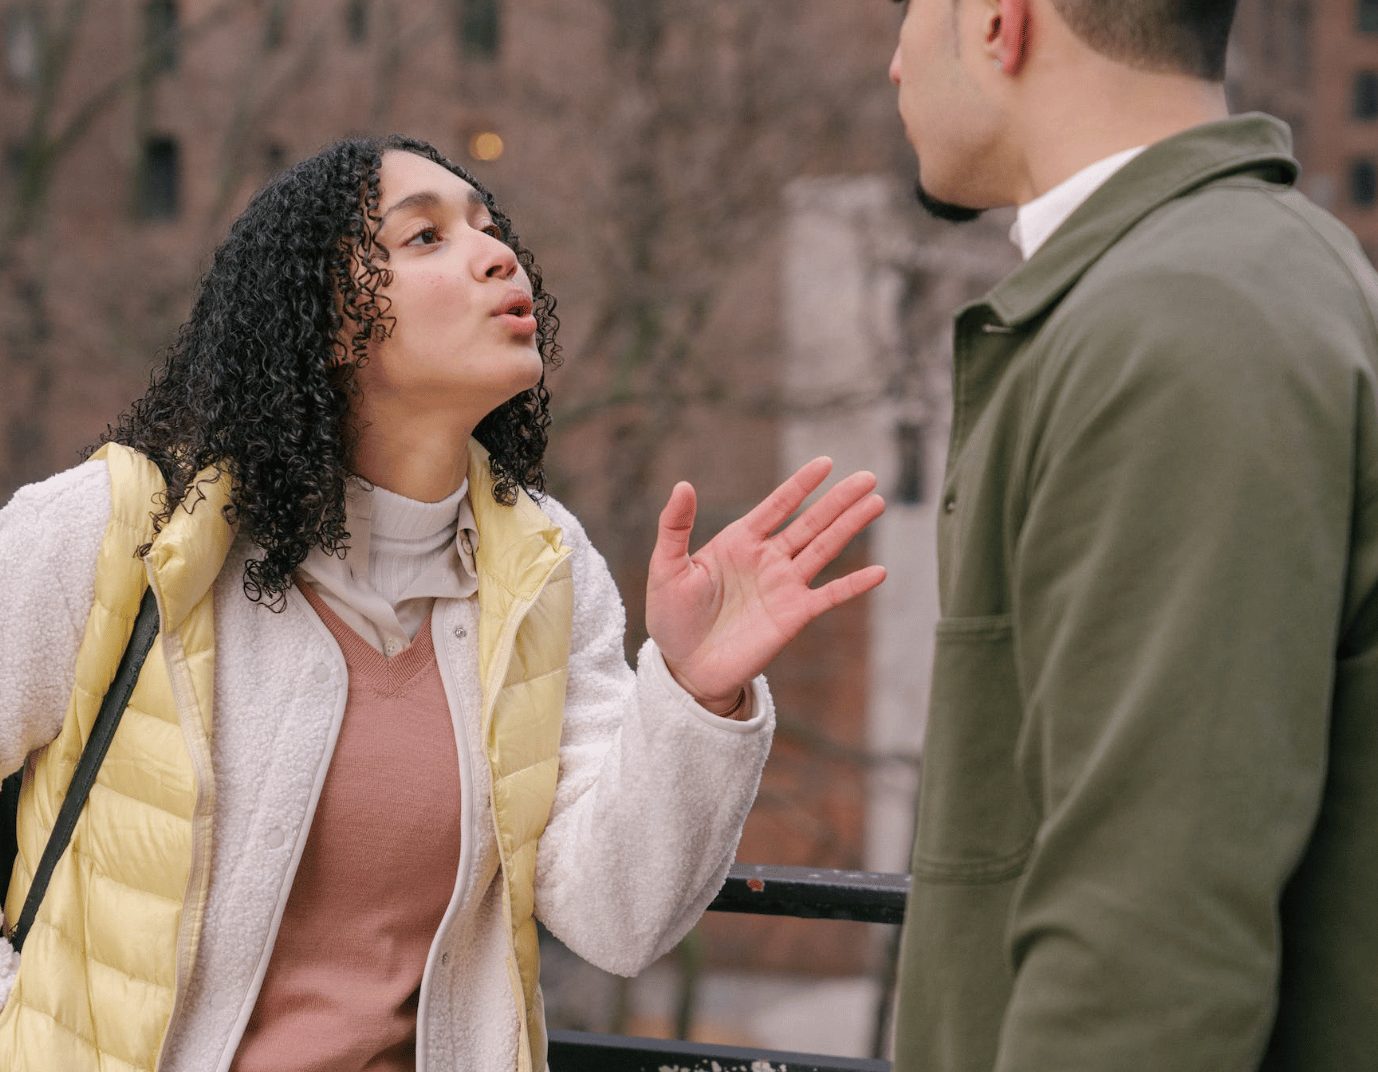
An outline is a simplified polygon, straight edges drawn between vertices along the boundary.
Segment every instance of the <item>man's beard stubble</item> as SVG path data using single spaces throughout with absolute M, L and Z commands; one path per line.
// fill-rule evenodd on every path
M 936 198 L 925 189 L 920 176 L 915 183 L 915 195 L 918 202 L 927 213 L 936 219 L 956 224 L 972 222 L 980 218 L 985 210 L 970 207 Z

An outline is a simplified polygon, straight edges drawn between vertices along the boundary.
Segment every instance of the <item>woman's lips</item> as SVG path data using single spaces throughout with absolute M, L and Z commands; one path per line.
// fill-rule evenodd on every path
M 525 289 L 518 287 L 510 287 L 493 310 L 494 317 L 502 323 L 504 327 L 518 337 L 529 338 L 535 334 L 537 327 L 532 296 Z
M 534 336 L 537 329 L 536 317 L 530 313 L 519 315 L 512 313 L 502 313 L 495 317 L 506 328 L 514 334 L 520 337 L 527 338 Z

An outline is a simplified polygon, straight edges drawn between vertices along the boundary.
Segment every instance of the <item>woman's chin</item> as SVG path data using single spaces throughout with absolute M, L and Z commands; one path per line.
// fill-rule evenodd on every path
M 522 386 L 514 394 L 534 388 L 540 381 L 544 372 L 544 364 L 540 353 L 533 339 L 529 348 L 525 349 L 522 356 L 522 370 L 526 375 Z

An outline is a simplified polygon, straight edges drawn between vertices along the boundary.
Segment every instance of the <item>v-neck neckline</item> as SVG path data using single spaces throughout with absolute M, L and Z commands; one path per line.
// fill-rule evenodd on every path
M 306 583 L 299 582 L 298 586 L 309 604 L 339 644 L 350 670 L 351 685 L 359 683 L 383 694 L 395 693 L 436 661 L 431 626 L 433 610 L 428 611 L 419 631 L 408 646 L 391 657 L 380 651 L 342 618 Z

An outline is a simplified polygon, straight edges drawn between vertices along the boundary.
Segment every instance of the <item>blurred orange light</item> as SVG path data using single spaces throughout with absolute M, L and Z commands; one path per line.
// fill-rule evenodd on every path
M 480 161 L 494 161 L 501 157 L 504 151 L 504 142 L 500 135 L 491 131 L 484 131 L 473 135 L 470 139 L 469 150 L 473 158 Z

